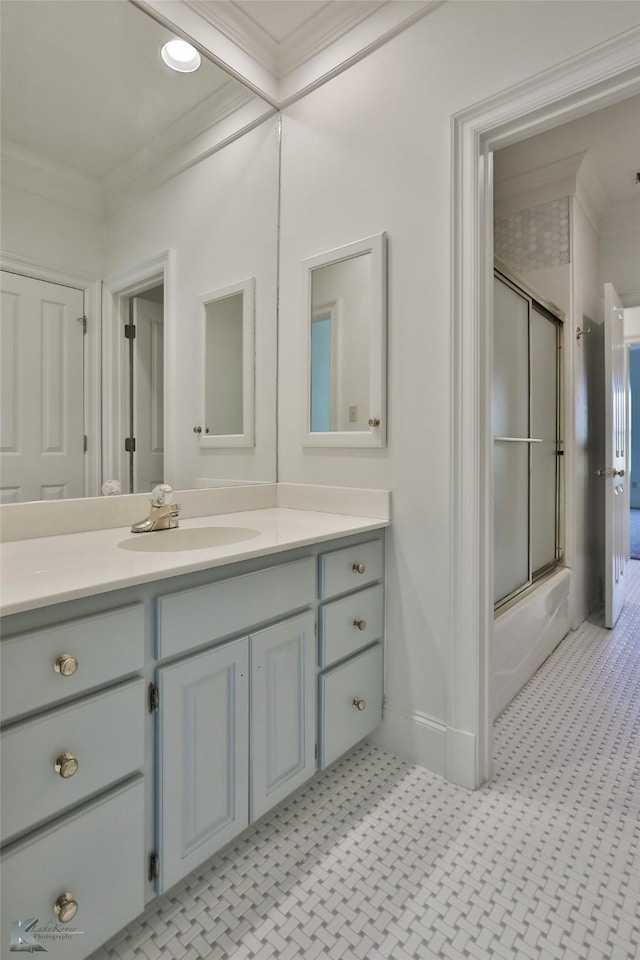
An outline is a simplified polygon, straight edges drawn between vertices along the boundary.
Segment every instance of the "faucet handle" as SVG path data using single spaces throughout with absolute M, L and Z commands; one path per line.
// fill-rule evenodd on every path
M 153 506 L 165 506 L 171 504 L 173 500 L 173 488 L 168 484 L 160 484 L 153 488 L 151 496 L 151 502 Z

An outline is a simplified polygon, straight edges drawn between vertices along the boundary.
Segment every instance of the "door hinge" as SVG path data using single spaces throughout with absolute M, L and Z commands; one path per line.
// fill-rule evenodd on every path
M 315 745 L 315 749 L 314 753 L 315 759 L 318 759 L 318 744 L 316 741 Z
M 318 636 L 318 625 L 317 621 L 314 621 L 314 636 L 316 640 Z
M 159 692 L 158 687 L 151 682 L 148 687 L 148 708 L 151 713 L 159 711 Z
M 126 437 L 124 443 L 124 447 L 126 452 L 131 453 L 136 451 L 136 442 L 135 438 L 131 437 Z
M 126 324 L 124 327 L 124 335 L 126 339 L 135 339 L 136 335 L 136 328 L 134 324 Z
M 83 448 L 84 452 L 87 452 L 88 448 L 88 438 L 86 434 L 85 434 L 83 438 Z
M 151 882 L 159 878 L 159 856 L 155 853 L 150 853 L 149 859 L 148 880 Z
M 79 323 L 83 323 L 82 324 L 83 335 L 87 333 L 87 317 L 83 315 L 83 316 L 77 318 Z

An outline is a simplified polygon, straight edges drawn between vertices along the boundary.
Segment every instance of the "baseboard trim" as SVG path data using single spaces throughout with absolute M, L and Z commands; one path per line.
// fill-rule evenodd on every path
M 383 722 L 367 739 L 375 745 L 408 761 L 420 765 L 441 776 L 445 777 L 447 728 L 445 724 L 435 718 L 417 711 L 406 711 L 385 700 L 383 711 Z

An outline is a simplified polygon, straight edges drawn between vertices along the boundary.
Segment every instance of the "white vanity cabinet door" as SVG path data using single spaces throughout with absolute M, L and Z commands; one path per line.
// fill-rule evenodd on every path
M 30 935 L 48 951 L 43 955 L 54 960 L 83 960 L 106 940 L 144 910 L 145 866 L 144 819 L 144 782 L 140 778 L 84 807 L 76 814 L 55 822 L 50 828 L 35 832 L 3 853 L 0 869 L 2 876 L 2 918 L 0 957 L 24 957 L 24 952 L 16 950 L 17 925 L 35 919 Z M 64 894 L 78 905 L 75 915 L 63 921 L 53 908 Z M 37 957 L 42 951 L 34 949 Z
M 251 818 L 253 822 L 312 776 L 317 768 L 315 754 L 316 732 L 316 642 L 313 613 L 306 613 L 251 635 L 251 681 L 252 687 L 251 710 Z
M 165 891 L 248 826 L 248 725 L 249 703 L 248 639 L 244 637 L 158 670 L 160 718 L 158 774 L 159 892 Z

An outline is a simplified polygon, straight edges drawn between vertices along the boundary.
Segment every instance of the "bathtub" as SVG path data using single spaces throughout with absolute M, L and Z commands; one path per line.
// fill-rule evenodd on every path
M 493 661 L 492 714 L 494 719 L 500 714 L 516 694 L 531 677 L 569 631 L 570 627 L 569 610 L 569 593 L 571 574 L 570 569 L 562 568 L 535 587 L 520 600 L 497 616 L 494 621 L 492 652 Z

